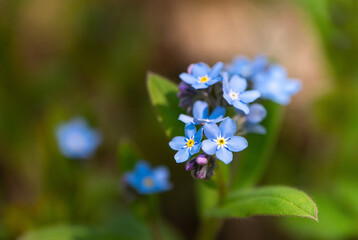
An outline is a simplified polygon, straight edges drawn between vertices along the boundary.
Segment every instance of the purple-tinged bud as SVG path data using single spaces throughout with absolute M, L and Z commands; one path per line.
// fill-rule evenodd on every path
M 193 160 L 189 160 L 186 164 L 186 171 L 190 171 L 194 169 L 195 167 L 195 163 L 196 165 L 195 159 L 191 159 Z
M 190 64 L 187 69 L 187 73 L 190 74 L 192 74 L 192 69 L 194 65 L 195 64 Z
M 208 162 L 208 158 L 205 156 L 207 155 L 201 154 L 196 158 L 196 163 L 200 165 L 206 165 Z
M 200 179 L 204 179 L 206 177 L 207 171 L 208 169 L 206 164 L 205 166 L 204 166 L 200 169 L 201 170 L 197 172 L 197 177 Z

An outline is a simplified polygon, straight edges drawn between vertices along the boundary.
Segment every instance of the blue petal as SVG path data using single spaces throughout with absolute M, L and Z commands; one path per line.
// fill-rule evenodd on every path
M 214 66 L 213 66 L 209 75 L 209 77 L 213 78 L 219 75 L 223 67 L 223 63 L 221 62 L 216 63 Z
M 170 173 L 167 167 L 161 166 L 154 169 L 154 176 L 157 181 L 168 181 L 166 180 L 170 177 Z
M 295 94 L 300 91 L 302 87 L 302 83 L 300 81 L 296 80 L 290 80 L 292 81 L 288 81 L 285 85 L 284 88 L 286 92 L 287 93 L 291 95 Z
M 177 151 L 184 147 L 185 145 L 186 147 L 186 142 L 185 138 L 180 136 L 181 137 L 176 137 L 172 139 L 172 140 L 169 144 L 169 145 L 172 149 Z
M 193 145 L 194 146 L 190 148 L 190 154 L 193 155 L 199 152 L 200 150 L 200 146 L 201 148 L 202 143 L 197 143 Z
M 215 124 L 209 123 L 204 125 L 204 130 L 205 136 L 209 139 L 217 139 L 219 137 L 220 133 L 219 127 Z
M 281 79 L 286 78 L 287 74 L 285 68 L 280 65 L 276 64 L 273 64 L 269 69 L 269 73 L 270 73 L 272 78 L 277 79 Z
M 222 73 L 223 81 L 223 92 L 228 94 L 230 91 L 229 76 L 230 75 L 226 72 L 224 72 Z
M 191 117 L 187 115 L 181 114 L 178 119 L 184 123 L 193 123 L 193 119 L 194 121 L 193 117 Z
M 233 156 L 232 152 L 228 150 L 224 147 L 220 147 L 216 153 L 216 157 L 220 160 L 224 162 L 226 164 L 230 163 L 232 161 L 233 157 Z
M 206 119 L 202 119 L 194 118 L 194 123 L 197 125 L 204 124 L 209 121 Z
M 235 75 L 231 78 L 230 82 L 230 86 L 233 91 L 239 93 L 244 91 L 247 87 L 247 83 L 246 79 L 242 78 L 237 75 Z
M 246 103 L 250 103 L 254 101 L 258 98 L 260 97 L 260 92 L 256 90 L 249 90 L 251 91 L 246 91 L 242 93 L 241 93 L 239 97 L 242 102 Z
M 202 144 L 202 150 L 207 154 L 211 155 L 215 154 L 216 150 L 217 152 L 217 147 L 218 147 L 217 143 L 211 140 L 204 140 Z
M 194 64 L 192 68 L 192 74 L 196 77 L 202 77 L 209 74 L 210 69 L 208 65 L 204 63 L 200 62 L 201 63 Z
M 220 129 L 221 137 L 228 138 L 229 138 L 235 135 L 236 131 L 236 123 L 230 118 L 226 118 L 220 125 Z
M 245 138 L 238 136 L 233 136 L 231 139 L 227 140 L 226 144 L 229 150 L 234 152 L 238 152 L 244 150 L 246 147 L 247 149 L 248 144 L 247 140 Z
M 223 107 L 219 106 L 218 108 L 217 106 L 211 114 L 209 118 L 211 120 L 224 117 L 225 113 L 226 113 L 226 109 Z
M 208 117 L 208 113 L 209 109 L 208 108 L 208 104 L 204 101 L 197 101 L 194 103 L 193 110 L 193 114 L 194 118 L 203 119 L 207 119 Z
M 181 163 L 184 162 L 189 159 L 190 155 L 189 150 L 189 148 L 184 148 L 180 149 L 174 157 L 177 163 Z
M 249 107 L 245 104 L 239 101 L 234 101 L 233 104 L 234 107 L 238 109 L 243 111 L 246 115 L 247 114 L 249 113 Z
M 203 128 L 200 128 L 198 132 L 195 134 L 194 139 L 195 143 L 201 142 L 203 135 Z
M 181 80 L 189 84 L 193 84 L 193 83 L 197 82 L 197 79 L 191 75 L 187 73 L 181 73 L 179 76 Z
M 259 124 L 246 124 L 245 129 L 246 127 L 246 132 L 248 133 L 261 134 L 263 135 L 267 133 L 266 128 L 263 126 Z
M 193 138 L 196 133 L 196 128 L 194 124 L 192 123 L 188 123 L 187 125 L 186 123 L 185 130 L 185 134 L 186 138 L 190 138 L 189 139 Z
M 204 89 L 208 88 L 208 85 L 206 83 L 202 83 L 197 81 L 198 82 L 193 83 L 192 87 L 195 89 Z
M 233 104 L 231 97 L 225 92 L 224 92 L 223 96 L 226 101 L 231 105 Z
M 141 161 L 137 163 L 135 167 L 135 171 L 136 177 L 140 177 L 144 176 L 151 175 L 152 171 L 151 167 L 150 166 L 147 162 L 143 161 Z
M 249 108 L 250 110 L 249 114 L 246 117 L 247 122 L 254 124 L 260 123 L 260 122 L 266 117 L 267 113 L 266 109 L 260 104 L 254 103 L 256 104 L 252 104 Z

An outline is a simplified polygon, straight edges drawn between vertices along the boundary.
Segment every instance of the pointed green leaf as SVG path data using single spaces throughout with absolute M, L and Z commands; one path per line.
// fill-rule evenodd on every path
M 184 125 L 177 119 L 182 112 L 179 106 L 179 100 L 177 97 L 178 89 L 177 85 L 173 83 L 169 80 L 165 78 L 155 74 L 149 73 L 147 77 L 147 86 L 151 101 L 156 110 L 158 118 L 165 130 L 167 136 L 171 137 L 183 135 Z
M 235 177 L 234 178 L 232 187 L 235 189 L 248 187 L 252 187 L 257 183 L 264 172 L 268 160 L 274 149 L 282 120 L 283 114 L 283 109 L 280 105 L 270 102 L 264 105 L 267 109 L 268 115 L 263 123 L 267 130 L 267 135 L 261 135 L 251 134 L 246 137 L 249 143 L 248 148 L 243 151 L 240 156 L 239 160 L 238 169 Z
M 273 187 L 266 187 L 250 189 L 244 189 L 230 194 L 227 200 L 219 207 L 210 211 L 209 215 L 220 217 L 248 217 L 256 215 L 290 216 L 305 217 L 317 220 L 317 216 L 318 210 L 316 205 L 310 197 L 303 192 L 292 188 L 279 186 Z

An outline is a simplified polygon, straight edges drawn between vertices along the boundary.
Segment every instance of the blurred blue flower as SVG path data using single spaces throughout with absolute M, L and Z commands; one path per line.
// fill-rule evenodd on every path
M 182 79 L 181 80 L 191 85 L 193 88 L 198 89 L 204 89 L 220 81 L 222 81 L 221 72 L 221 71 L 223 67 L 223 63 L 221 62 L 216 63 L 211 69 L 207 64 L 200 62 L 195 64 L 190 65 L 188 69 L 188 73 L 182 73 L 178 76 Z
M 77 119 L 72 120 L 57 127 L 56 131 L 56 135 L 59 147 L 61 151 L 66 157 L 78 159 L 86 159 L 90 157 L 94 152 L 97 148 L 101 142 L 101 136 L 99 132 L 89 127 L 84 119 L 80 118 L 75 118 Z
M 251 60 L 245 57 L 241 56 L 234 58 L 234 60 L 229 64 L 225 66 L 225 70 L 232 76 L 233 75 L 238 75 L 242 77 L 250 79 L 255 75 L 261 71 L 268 65 L 268 61 L 266 57 L 260 55 L 255 58 L 255 59 Z
M 169 181 L 170 174 L 168 169 L 166 167 L 162 166 L 152 169 L 148 163 L 144 161 L 141 161 L 136 164 L 135 169 L 131 172 L 129 172 L 124 175 L 125 181 L 127 183 L 141 194 L 151 194 L 170 190 L 172 188 L 172 184 Z
M 237 75 L 234 75 L 229 81 L 229 76 L 227 73 L 223 73 L 223 89 L 224 95 L 223 95 L 225 99 L 229 104 L 234 106 L 237 109 L 242 111 L 246 114 L 250 113 L 249 112 L 249 108 L 247 104 L 252 102 L 256 100 L 256 99 L 260 97 L 260 92 L 256 90 L 253 90 L 245 91 L 247 87 L 247 83 L 246 79 L 242 78 Z
M 179 116 L 179 120 L 185 123 L 193 123 L 197 125 L 199 124 L 210 123 L 217 123 L 224 120 L 224 117 L 226 112 L 225 108 L 224 108 L 220 106 L 216 107 L 209 117 L 209 108 L 208 104 L 204 101 L 197 101 L 194 103 L 193 110 L 193 117 L 186 115 L 182 114 Z
M 264 126 L 260 125 L 260 124 L 265 118 L 267 114 L 267 112 L 263 105 L 256 103 L 251 105 L 250 106 L 250 112 L 247 116 L 246 114 L 246 122 L 245 126 L 246 128 L 246 132 L 249 133 L 266 134 L 266 130 Z
M 209 155 L 213 155 L 215 154 L 217 158 L 227 164 L 231 162 L 233 158 L 232 152 L 238 152 L 244 150 L 248 146 L 248 142 L 245 138 L 238 136 L 234 136 L 236 132 L 236 124 L 232 119 L 228 118 L 221 123 L 219 128 L 216 124 L 206 124 L 204 127 L 204 131 L 205 135 L 208 139 L 203 141 L 202 146 L 203 151 Z
M 271 65 L 267 70 L 260 73 L 255 76 L 253 80 L 253 88 L 261 92 L 262 98 L 269 99 L 275 102 L 283 105 L 287 105 L 290 101 L 291 96 L 295 94 L 300 91 L 301 87 L 301 82 L 297 80 L 293 79 L 288 79 L 286 71 L 282 66 L 278 65 Z
M 199 152 L 201 145 L 202 135 L 203 129 L 202 131 L 202 127 L 197 133 L 195 125 L 192 123 L 188 123 L 185 127 L 185 137 L 180 136 L 178 137 L 173 138 L 169 145 L 172 149 L 178 151 L 176 155 L 174 157 L 177 163 L 185 162 L 187 160 L 193 155 Z

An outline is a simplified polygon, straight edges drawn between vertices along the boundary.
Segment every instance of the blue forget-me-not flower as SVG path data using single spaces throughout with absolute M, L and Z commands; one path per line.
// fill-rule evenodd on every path
M 202 146 L 203 151 L 209 155 L 213 155 L 215 154 L 217 158 L 227 164 L 231 162 L 233 158 L 232 152 L 238 152 L 243 150 L 249 145 L 246 139 L 240 136 L 234 136 L 236 132 L 236 124 L 232 119 L 228 118 L 221 123 L 219 127 L 215 124 L 206 124 L 204 127 L 204 134 L 208 139 L 203 141 Z
M 242 56 L 239 56 L 235 58 L 234 59 L 230 64 L 226 65 L 225 69 L 231 76 L 234 75 L 238 75 L 245 78 L 251 78 L 255 75 L 261 71 L 268 65 L 268 61 L 266 57 L 261 55 L 260 55 L 255 58 L 255 59 L 251 60 L 246 57 Z
M 287 105 L 290 101 L 291 96 L 295 94 L 300 91 L 301 87 L 301 83 L 297 80 L 293 79 L 288 79 L 286 71 L 282 66 L 278 65 L 271 65 L 267 70 L 260 73 L 255 76 L 253 80 L 253 88 L 261 92 L 262 98 L 269 99 L 275 102 L 283 105 Z
M 157 193 L 170 190 L 172 188 L 172 184 L 169 181 L 170 174 L 168 169 L 166 167 L 162 166 L 152 169 L 148 163 L 144 161 L 139 161 L 136 165 L 134 170 L 125 174 L 124 177 L 126 183 L 136 190 L 141 194 L 150 194 Z
M 86 159 L 90 157 L 94 152 L 97 148 L 101 142 L 101 136 L 99 132 L 89 127 L 84 119 L 80 118 L 77 118 L 73 120 L 63 124 L 56 128 L 56 135 L 59 147 L 61 151 L 66 157 L 78 159 Z
M 256 100 L 256 99 L 260 97 L 260 92 L 256 90 L 251 90 L 245 91 L 247 87 L 247 80 L 236 75 L 232 76 L 230 80 L 228 74 L 224 72 L 223 77 L 223 92 L 224 92 L 223 96 L 226 101 L 231 105 L 232 105 L 237 109 L 242 111 L 246 114 L 248 114 L 250 110 L 247 104 L 252 102 Z
M 209 115 L 209 108 L 208 104 L 204 101 L 196 101 L 194 104 L 192 113 L 193 117 L 186 115 L 182 114 L 179 116 L 179 120 L 185 123 L 193 123 L 197 125 L 199 124 L 210 123 L 217 123 L 223 121 L 226 111 L 227 110 L 223 107 L 219 106 L 215 108 L 213 112 Z
M 199 152 L 201 146 L 202 134 L 203 130 L 202 128 L 198 131 L 196 131 L 196 126 L 192 123 L 188 123 L 185 127 L 185 137 L 180 136 L 173 138 L 169 145 L 172 149 L 178 151 L 176 155 L 174 157 L 177 163 L 181 163 L 186 161 L 193 155 Z
M 194 64 L 189 67 L 188 73 L 183 73 L 179 75 L 182 81 L 183 81 L 191 85 L 193 88 L 198 89 L 204 89 L 220 81 L 222 81 L 221 71 L 223 67 L 223 63 L 221 62 L 216 63 L 211 69 L 207 64 L 200 62 L 195 64 Z

